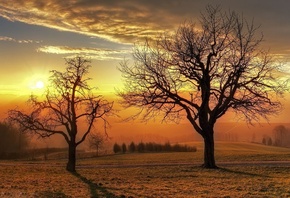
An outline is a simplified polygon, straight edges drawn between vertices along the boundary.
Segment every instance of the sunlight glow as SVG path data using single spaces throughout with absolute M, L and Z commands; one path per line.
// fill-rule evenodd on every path
M 34 74 L 30 77 L 26 79 L 26 83 L 25 83 L 27 87 L 27 91 L 30 92 L 32 91 L 35 94 L 39 94 L 44 91 L 45 87 L 47 86 L 47 82 L 48 78 L 47 75 L 38 73 L 39 74 Z
M 42 81 L 44 80 L 38 79 L 34 80 L 32 80 L 29 84 L 29 88 L 33 90 L 38 89 L 43 89 L 45 85 L 46 84 Z
M 44 88 L 44 82 L 40 80 L 35 83 L 35 88 L 40 89 Z

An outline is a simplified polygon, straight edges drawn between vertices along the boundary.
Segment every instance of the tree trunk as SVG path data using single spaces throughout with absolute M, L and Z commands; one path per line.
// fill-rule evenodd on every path
M 211 132 L 205 136 L 204 137 L 204 162 L 203 167 L 206 168 L 212 169 L 219 168 L 216 166 L 215 159 L 214 151 L 215 151 L 214 145 L 214 141 L 213 132 L 211 134 Z
M 75 171 L 76 161 L 76 144 L 74 142 L 70 142 L 69 145 L 68 160 L 66 168 L 67 171 L 71 172 L 75 172 L 76 170 Z

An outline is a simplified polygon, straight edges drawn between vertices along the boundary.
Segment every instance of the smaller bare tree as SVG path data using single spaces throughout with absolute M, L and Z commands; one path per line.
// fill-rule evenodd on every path
M 283 125 L 279 125 L 277 126 L 273 129 L 274 141 L 274 145 L 277 146 L 282 146 L 284 147 L 289 145 L 289 140 L 290 134 L 288 129 Z
M 76 58 L 66 59 L 66 68 L 65 72 L 60 72 L 55 70 L 51 71 L 50 83 L 41 101 L 37 96 L 32 95 L 28 101 L 30 109 L 30 113 L 26 113 L 17 109 L 11 110 L 8 113 L 8 119 L 21 127 L 23 131 L 29 131 L 43 138 L 49 137 L 57 134 L 62 136 L 66 141 L 68 145 L 68 161 L 66 169 L 71 172 L 75 172 L 76 158 L 76 147 L 81 144 L 92 130 L 97 120 L 102 120 L 105 129 L 105 131 L 108 123 L 106 117 L 111 114 L 113 103 L 106 100 L 100 95 L 95 95 L 95 88 L 89 86 L 88 81 L 91 79 L 86 77 L 90 67 L 90 61 L 82 57 L 77 56 Z
M 91 133 L 88 138 L 90 148 L 96 150 L 96 156 L 99 156 L 99 152 L 101 148 L 102 149 L 107 139 L 107 137 L 103 135 L 103 134 L 99 132 L 94 132 L 96 133 Z

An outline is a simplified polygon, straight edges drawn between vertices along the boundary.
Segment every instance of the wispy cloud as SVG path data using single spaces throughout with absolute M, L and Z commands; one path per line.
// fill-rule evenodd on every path
M 66 46 L 43 46 L 39 48 L 38 49 L 37 51 L 46 53 L 57 54 L 73 55 L 76 54 L 83 54 L 92 58 L 92 59 L 105 60 L 115 60 L 124 59 L 130 52 L 130 51 L 125 49 L 123 50 L 112 50 L 106 49 L 92 48 L 80 47 L 78 48 Z
M 115 0 L 109 1 L 93 1 L 95 0 L 79 1 L 73 0 L 69 1 L 49 0 L 45 1 L 33 0 L 28 1 L 26 0 L 8 1 L 0 0 L 0 16 L 12 21 L 17 21 L 54 28 L 60 30 L 70 31 L 105 38 L 110 40 L 131 43 L 138 39 L 148 37 L 154 37 L 162 31 L 168 29 L 170 29 L 179 23 L 182 17 L 168 9 L 175 1 L 164 1 L 164 0 L 156 2 L 146 1 L 134 1 L 130 0 L 124 1 Z M 156 8 L 155 4 L 163 5 Z
M 2 36 L 0 36 L 0 41 L 16 41 L 16 40 L 10 37 Z
M 6 41 L 20 43 L 26 44 L 29 43 L 41 43 L 41 41 L 27 40 L 20 40 L 5 36 L 0 36 L 0 41 Z

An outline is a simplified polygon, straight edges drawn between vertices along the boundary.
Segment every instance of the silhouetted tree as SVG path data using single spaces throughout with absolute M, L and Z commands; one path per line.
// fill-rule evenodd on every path
M 245 19 L 234 12 L 222 12 L 219 7 L 208 6 L 205 13 L 201 15 L 198 26 L 191 22 L 180 26 L 174 34 L 161 36 L 155 43 L 147 41 L 143 47 L 136 46 L 133 53 L 134 57 L 134 65 L 130 65 L 127 61 L 122 62 L 119 69 L 122 73 L 125 84 L 123 91 L 119 91 L 118 95 L 123 99 L 122 104 L 126 107 L 137 107 L 141 109 L 137 115 L 142 114 L 145 121 L 160 115 L 164 120 L 178 122 L 185 117 L 192 125 L 196 132 L 204 138 L 204 168 L 216 168 L 214 149 L 214 126 L 218 119 L 231 109 L 239 115 L 243 115 L 248 122 L 257 121 L 262 117 L 266 119 L 268 115 L 279 112 L 281 106 L 279 101 L 275 101 L 277 96 L 282 97 L 287 85 L 279 80 L 278 65 L 273 62 L 268 54 L 258 49 L 263 37 L 256 37 L 257 28 L 252 23 L 248 23 Z
M 31 132 L 38 135 L 43 138 L 58 134 L 62 136 L 66 141 L 68 145 L 68 162 L 66 168 L 68 171 L 75 172 L 76 154 L 76 149 L 86 138 L 93 128 L 96 120 L 101 120 L 103 123 L 106 131 L 107 123 L 106 117 L 111 112 L 113 103 L 104 100 L 102 96 L 94 94 L 95 88 L 90 87 L 88 83 L 89 78 L 86 77 L 89 71 L 90 65 L 90 61 L 82 57 L 77 56 L 77 57 L 69 59 L 65 59 L 66 63 L 66 70 L 62 72 L 54 70 L 51 71 L 50 82 L 44 96 L 39 99 L 34 95 L 30 96 L 29 102 L 31 111 L 28 114 L 16 109 L 9 111 L 9 119 L 19 124 L 22 130 Z M 77 125 L 82 123 L 82 128 Z
M 267 145 L 267 141 L 265 137 L 263 137 L 262 140 L 262 144 Z
M 134 142 L 131 142 L 129 146 L 129 151 L 131 152 L 135 152 L 136 150 L 136 146 Z
M 127 147 L 125 143 L 123 143 L 122 146 L 122 152 L 125 153 L 127 152 Z
M 145 150 L 149 152 L 154 152 L 156 147 L 155 144 L 156 146 L 156 144 L 152 142 L 149 142 L 145 144 Z
M 137 146 L 137 151 L 143 153 L 141 152 L 145 152 L 145 144 L 142 142 L 140 142 Z
M 90 148 L 96 149 L 96 156 L 99 156 L 99 151 L 103 146 L 106 140 L 106 137 L 102 134 L 99 132 L 95 132 L 97 133 L 93 133 L 89 134 L 88 138 L 89 142 Z
M 171 151 L 171 144 L 168 142 L 166 142 L 163 146 L 163 151 Z
M 267 145 L 272 146 L 273 142 L 272 144 L 272 138 L 270 137 L 267 142 Z
M 114 153 L 118 153 L 122 151 L 122 149 L 120 145 L 116 143 L 113 145 L 113 149 Z
M 174 146 L 173 144 L 172 150 L 176 152 L 178 152 L 187 151 L 187 147 L 186 146 L 182 147 L 180 146 L 182 145 L 176 144 Z
M 28 138 L 26 134 L 20 133 L 22 132 L 8 123 L 2 122 L 0 122 L 0 158 L 9 155 L 10 152 L 19 152 L 24 150 L 29 144 Z
M 283 125 L 279 125 L 277 126 L 273 129 L 274 141 L 274 145 L 277 146 L 287 146 L 287 144 L 289 144 L 290 137 L 288 136 L 290 136 L 289 132 L 285 126 Z

